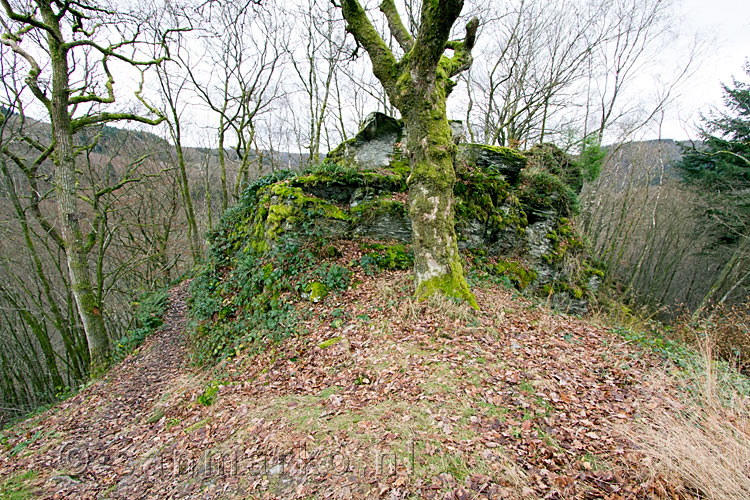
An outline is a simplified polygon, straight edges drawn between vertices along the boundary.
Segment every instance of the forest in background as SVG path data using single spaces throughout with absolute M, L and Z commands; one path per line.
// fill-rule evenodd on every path
M 248 183 L 271 171 L 314 165 L 329 150 L 356 133 L 358 123 L 372 110 L 395 113 L 345 29 L 339 12 L 331 5 L 312 2 L 292 5 L 195 3 L 144 6 L 129 13 L 87 9 L 85 17 L 60 16 L 62 35 L 83 42 L 70 46 L 67 90 L 76 101 L 68 110 L 73 120 L 81 248 L 92 283 L 93 300 L 115 353 L 147 328 L 151 312 L 138 297 L 182 277 L 204 258 L 205 236 Z M 672 3 L 632 1 L 571 1 L 468 5 L 464 14 L 481 18 L 474 65 L 458 79 L 451 116 L 463 120 L 467 141 L 527 149 L 546 141 L 601 167 L 584 187 L 578 223 L 608 274 L 602 303 L 668 319 L 703 308 L 709 302 L 743 305 L 750 285 L 746 231 L 733 239 L 719 236 L 721 218 L 712 217 L 718 199 L 702 196 L 700 185 L 687 185 L 674 165 L 682 151 L 670 140 L 637 141 L 654 130 L 681 84 L 689 77 L 695 57 L 687 56 L 667 83 L 655 88 L 650 101 L 630 82 L 648 70 L 652 57 L 674 38 L 670 30 Z M 0 388 L 0 416 L 9 419 L 73 391 L 90 376 L 89 348 L 67 267 L 64 238 L 57 218 L 53 137 L 37 91 L 44 95 L 52 88 L 52 66 L 43 36 L 24 28 L 24 20 L 3 15 L 2 76 L 2 253 L 0 259 Z M 405 16 L 413 30 L 419 3 L 407 2 Z M 100 22 L 95 32 L 78 29 L 76 25 L 90 18 Z M 112 126 L 125 121 L 156 124 L 126 129 Z M 7 4 L 22 12 L 26 3 Z

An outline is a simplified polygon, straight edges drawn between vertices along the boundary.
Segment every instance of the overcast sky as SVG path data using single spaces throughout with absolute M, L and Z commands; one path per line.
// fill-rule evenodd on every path
M 678 52 L 683 54 L 692 34 L 697 34 L 707 39 L 707 47 L 701 54 L 699 66 L 694 74 L 683 87 L 670 116 L 666 117 L 663 129 L 662 136 L 667 138 L 684 139 L 696 133 L 692 127 L 698 119 L 700 111 L 708 111 L 712 105 L 721 106 L 721 83 L 731 83 L 732 75 L 746 82 L 747 78 L 742 71 L 743 62 L 750 56 L 750 0 L 683 0 L 681 11 L 677 14 L 681 21 L 677 28 L 682 38 Z M 669 52 L 664 57 L 674 57 L 673 53 Z

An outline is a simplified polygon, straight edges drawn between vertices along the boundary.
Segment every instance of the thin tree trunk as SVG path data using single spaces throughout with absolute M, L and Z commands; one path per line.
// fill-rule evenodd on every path
M 61 233 L 64 243 L 73 293 L 86 335 L 92 372 L 97 373 L 107 367 L 109 353 L 109 340 L 102 316 L 101 304 L 97 302 L 90 278 L 90 271 L 82 232 L 79 222 L 82 216 L 78 208 L 75 154 L 73 145 L 72 126 L 68 109 L 69 75 L 67 53 L 58 41 L 63 38 L 59 33 L 59 23 L 50 9 L 43 9 L 43 15 L 48 25 L 58 27 L 58 36 L 48 35 L 48 42 L 52 66 L 52 90 L 49 111 L 55 143 L 53 158 L 55 167 L 55 177 L 54 182 L 59 214 Z

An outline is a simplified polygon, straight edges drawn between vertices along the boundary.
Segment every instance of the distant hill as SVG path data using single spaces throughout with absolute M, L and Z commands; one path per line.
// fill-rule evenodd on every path
M 632 174 L 632 166 L 637 159 L 641 166 L 646 163 L 650 167 L 646 169 L 640 169 L 635 173 L 635 179 L 642 179 L 646 175 L 651 176 L 650 185 L 658 184 L 659 178 L 663 176 L 663 180 L 682 180 L 682 173 L 676 165 L 681 159 L 683 148 L 700 147 L 701 142 L 679 141 L 668 139 L 637 141 L 616 145 L 611 145 L 606 148 L 610 156 L 609 169 L 601 174 L 606 175 L 615 174 L 624 181 Z

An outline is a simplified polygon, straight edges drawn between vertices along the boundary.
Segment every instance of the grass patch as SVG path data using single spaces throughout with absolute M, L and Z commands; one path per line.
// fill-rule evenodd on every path
M 34 480 L 38 474 L 34 471 L 27 471 L 23 473 L 9 478 L 0 483 L 0 499 L 7 500 L 25 500 L 35 498 L 35 495 L 31 487 L 28 483 Z
M 30 445 L 37 441 L 37 440 L 43 436 L 44 432 L 43 430 L 39 430 L 30 438 L 20 442 L 13 447 L 10 452 L 11 457 L 18 455 Z
M 185 429 L 186 434 L 187 433 L 191 433 L 203 427 L 204 427 L 210 423 L 212 419 L 212 417 L 208 417 L 206 418 L 201 420 L 193 424 Z

